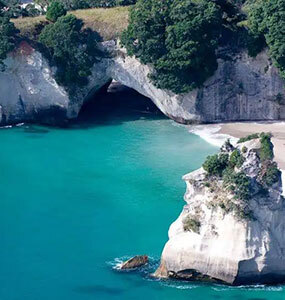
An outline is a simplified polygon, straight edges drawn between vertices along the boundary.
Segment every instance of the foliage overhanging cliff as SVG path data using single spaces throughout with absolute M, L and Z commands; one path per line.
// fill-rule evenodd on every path
M 122 43 L 127 49 L 129 55 L 134 55 L 144 64 L 149 64 L 153 71 L 148 75 L 157 88 L 170 90 L 177 94 L 185 93 L 202 86 L 207 79 L 214 74 L 218 65 L 217 60 L 222 54 L 217 49 L 229 49 L 234 53 L 247 48 L 250 55 L 255 56 L 265 47 L 269 47 L 271 57 L 280 71 L 281 76 L 285 77 L 285 69 L 284 30 L 285 0 L 249 0 L 245 1 L 221 0 L 173 0 L 103 1 L 79 1 L 75 7 L 72 0 L 65 1 L 57 0 L 56 2 L 68 9 L 83 7 L 126 5 L 132 3 L 137 3 L 131 8 L 129 24 L 121 37 Z M 89 51 L 88 58 L 83 64 L 77 59 L 68 62 L 71 66 L 68 73 L 77 68 L 77 63 L 81 65 L 81 72 L 77 72 L 79 76 L 67 76 L 70 80 L 81 79 L 82 75 L 89 74 L 87 64 L 92 65 L 95 61 Z M 17 36 L 15 30 L 8 33 L 3 32 L 4 42 L 6 36 L 6 44 L 1 46 L 1 54 L 0 59 L 3 60 L 8 52 L 13 48 L 13 41 Z M 54 38 L 56 42 L 66 45 L 72 49 L 78 48 L 78 39 L 55 35 Z M 32 39 L 44 44 L 42 39 L 37 39 L 41 31 L 48 23 L 42 17 L 38 17 L 39 21 L 35 23 Z M 5 22 L 9 22 L 10 12 L 8 16 L 3 4 L 8 1 L 0 0 L 2 16 L 5 12 Z M 100 31 L 100 27 L 107 27 L 102 23 L 92 27 L 93 37 Z M 54 1 L 43 0 L 41 5 L 53 5 Z M 26 24 L 31 29 L 24 21 L 15 21 L 17 25 Z M 80 34 L 84 36 L 86 30 L 81 30 Z M 96 43 L 91 43 L 91 47 L 96 48 Z M 84 18 L 85 12 L 77 16 Z M 83 42 L 88 48 L 89 43 Z M 86 10 L 86 15 L 91 11 Z M 91 34 L 87 40 L 91 40 Z M 87 25 L 90 20 L 86 19 Z
M 285 13 L 285 0 L 252 0 L 244 1 L 222 0 L 201 0 L 197 1 L 189 0 L 160 1 L 156 0 L 139 0 L 136 5 L 132 8 L 130 16 L 130 23 L 127 30 L 123 33 L 122 43 L 127 49 L 129 55 L 135 55 L 142 63 L 153 65 L 153 71 L 150 77 L 158 88 L 171 90 L 176 93 L 184 93 L 201 86 L 207 78 L 213 74 L 217 67 L 217 47 L 229 47 L 234 52 L 247 47 L 250 54 L 255 56 L 267 45 L 270 50 L 270 54 L 276 65 L 280 70 L 281 75 L 285 77 L 284 69 L 285 69 L 284 31 L 285 25 L 284 17 Z

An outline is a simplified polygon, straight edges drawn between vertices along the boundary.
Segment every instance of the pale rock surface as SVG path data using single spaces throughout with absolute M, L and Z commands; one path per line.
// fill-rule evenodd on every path
M 258 139 L 240 145 L 239 149 L 245 146 L 249 149 L 244 155 L 246 159 L 241 169 L 250 177 L 253 191 L 253 195 L 249 202 L 249 208 L 253 213 L 254 219 L 239 219 L 234 212 L 227 212 L 217 205 L 212 205 L 223 199 L 232 201 L 233 197 L 221 188 L 221 182 L 218 182 L 214 192 L 204 184 L 210 179 L 206 179 L 206 173 L 203 168 L 183 176 L 187 186 L 185 197 L 186 204 L 177 220 L 169 227 L 169 239 L 164 248 L 161 258 L 161 264 L 155 275 L 159 277 L 179 277 L 180 272 L 190 272 L 194 270 L 208 277 L 231 284 L 270 283 L 285 282 L 285 199 L 281 196 L 282 190 L 281 179 L 268 189 L 269 195 L 265 196 L 260 193 L 260 188 L 256 182 L 260 171 L 260 160 L 257 153 L 260 146 Z M 184 222 L 187 217 L 199 219 L 200 225 L 199 232 L 184 231 Z
M 214 75 L 205 82 L 204 87 L 182 95 L 176 95 L 170 91 L 157 89 L 148 79 L 148 75 L 151 71 L 151 67 L 141 64 L 135 57 L 128 57 L 124 49 L 120 49 L 109 69 L 110 76 L 125 85 L 131 87 L 152 100 L 163 113 L 177 121 L 183 123 L 215 122 L 241 120 L 276 120 L 285 118 L 285 95 L 284 82 L 280 77 L 277 70 L 272 64 L 268 58 L 266 51 L 262 52 L 255 58 L 251 58 L 244 52 L 237 54 L 229 60 L 218 59 L 218 68 Z M 276 98 L 278 95 L 283 98 L 283 102 L 278 104 Z
M 18 49 L 9 55 L 5 62 L 7 67 L 5 72 L 0 73 L 0 125 L 8 124 L 26 121 L 36 121 L 46 123 L 52 123 L 63 122 L 69 119 L 76 118 L 83 104 L 94 96 L 96 92 L 106 85 L 113 79 L 129 87 L 150 98 L 164 114 L 181 123 L 195 123 L 246 120 L 276 120 L 285 119 L 285 95 L 284 82 L 280 77 L 277 69 L 273 66 L 265 52 L 260 53 L 255 59 L 251 58 L 244 52 L 235 55 L 229 59 L 218 59 L 219 66 L 214 75 L 205 82 L 204 87 L 182 95 L 177 95 L 169 91 L 156 88 L 149 80 L 148 75 L 151 71 L 151 67 L 141 64 L 136 58 L 127 56 L 125 50 L 121 48 L 113 41 L 102 43 L 101 48 L 110 53 L 98 63 L 93 66 L 88 86 L 81 87 L 74 85 L 72 91 L 58 85 L 55 80 L 55 69 L 50 67 L 46 59 L 37 51 L 25 42 L 20 45 Z
M 58 85 L 55 79 L 55 69 L 51 67 L 41 53 L 32 48 L 28 43 L 22 42 L 16 51 L 10 54 L 5 61 L 6 68 L 4 72 L 0 72 L 0 124 L 3 125 L 29 121 L 34 121 L 53 124 L 62 123 L 66 120 L 77 117 L 83 102 L 87 99 L 89 95 L 97 91 L 111 80 L 105 73 L 106 66 L 101 63 L 95 65 L 88 86 L 77 88 L 70 94 L 64 87 Z

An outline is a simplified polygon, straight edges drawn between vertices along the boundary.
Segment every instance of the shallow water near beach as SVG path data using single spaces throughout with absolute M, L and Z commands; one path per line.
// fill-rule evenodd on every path
M 113 95 L 107 104 L 99 107 L 89 107 L 77 122 L 64 129 L 27 125 L 0 130 L 0 184 L 1 188 L 0 209 L 0 300 L 27 300 L 136 299 L 235 299 L 244 300 L 285 299 L 285 292 L 283 286 L 228 287 L 220 285 L 153 280 L 149 275 L 158 266 L 160 254 L 167 239 L 168 226 L 176 219 L 182 208 L 185 185 L 181 179 L 182 175 L 199 167 L 207 155 L 215 153 L 217 149 L 189 132 L 189 128 L 175 123 L 150 109 L 148 104 L 134 107 L 129 103 L 125 105 L 113 105 L 112 101 L 125 95 Z M 136 254 L 147 254 L 151 257 L 149 265 L 138 271 L 121 272 L 115 269 L 118 263 Z

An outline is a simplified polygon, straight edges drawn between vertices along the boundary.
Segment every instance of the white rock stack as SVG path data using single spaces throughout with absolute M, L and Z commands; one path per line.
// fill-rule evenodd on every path
M 240 144 L 235 148 L 228 143 L 223 146 L 219 155 L 228 155 L 232 173 L 236 175 L 241 173 L 245 174 L 249 184 L 249 194 L 246 200 L 238 198 L 241 185 L 229 183 L 225 175 L 211 175 L 203 168 L 188 174 L 183 177 L 187 185 L 187 190 L 184 198 L 187 203 L 177 220 L 169 228 L 169 239 L 164 248 L 161 259 L 161 265 L 154 275 L 158 277 L 170 277 L 186 279 L 206 279 L 217 280 L 236 285 L 242 284 L 265 283 L 277 283 L 285 281 L 285 200 L 282 193 L 281 173 L 271 158 L 263 158 L 266 146 L 257 138 Z M 239 163 L 233 166 L 234 156 L 239 158 Z M 274 150 L 269 138 L 269 147 Z

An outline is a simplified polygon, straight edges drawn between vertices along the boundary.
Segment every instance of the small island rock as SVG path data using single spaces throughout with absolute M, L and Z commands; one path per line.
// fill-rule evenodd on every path
M 184 176 L 187 186 L 185 197 L 186 204 L 177 220 L 171 226 L 169 230 L 169 240 L 166 244 L 162 254 L 160 266 L 154 275 L 160 278 L 169 278 L 201 280 L 207 279 L 218 280 L 234 285 L 264 283 L 268 284 L 285 282 L 285 200 L 282 194 L 281 173 L 273 159 L 273 148 L 269 134 L 262 134 L 259 136 L 253 135 L 243 139 L 234 147 L 224 146 L 219 154 L 208 157 L 202 168 Z
M 135 256 L 126 261 L 121 265 L 121 269 L 123 270 L 137 268 L 142 266 L 148 263 L 148 256 L 144 255 L 138 255 L 136 256 Z

